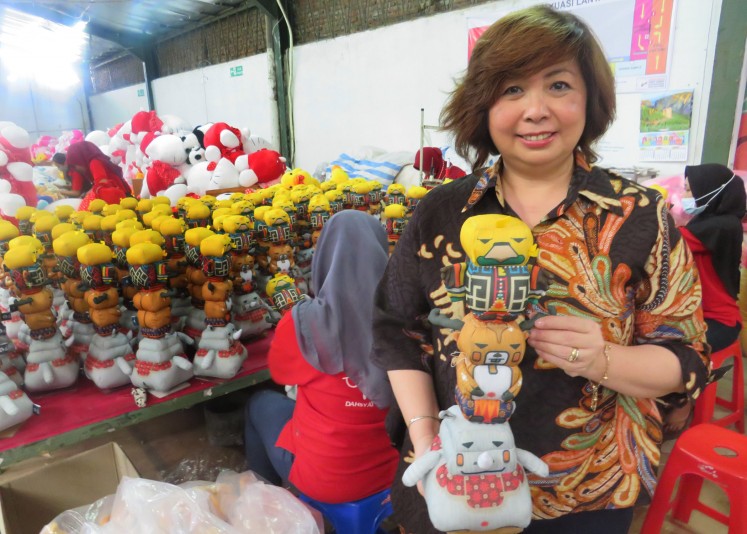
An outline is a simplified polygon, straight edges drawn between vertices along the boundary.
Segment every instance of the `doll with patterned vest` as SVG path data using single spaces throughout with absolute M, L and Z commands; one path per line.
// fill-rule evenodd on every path
M 120 322 L 119 294 L 117 290 L 117 270 L 112 261 L 113 254 L 111 249 L 102 243 L 90 243 L 77 250 L 77 257 L 80 263 L 81 277 L 88 287 L 85 297 L 95 330 L 84 363 L 84 371 L 87 377 L 93 381 L 96 386 L 102 389 L 109 389 L 129 384 L 135 357 L 129 338 L 123 331 Z
M 48 216 L 39 218 L 35 221 L 34 228 L 34 234 L 41 242 L 44 248 L 40 258 L 41 263 L 44 268 L 54 296 L 53 301 L 53 308 L 57 313 L 65 301 L 65 296 L 62 290 L 61 285 L 62 276 L 57 268 L 57 263 L 52 244 L 53 242 L 52 229 L 60 223 L 59 219 L 53 215 Z
M 0 313 L 8 317 L 2 321 L 6 331 L 6 334 L 13 344 L 16 349 L 18 348 L 18 336 L 22 323 L 19 311 L 11 312 L 10 307 L 12 301 L 16 296 L 12 293 L 13 285 L 11 279 L 4 270 L 0 270 Z M 10 241 L 18 237 L 20 233 L 18 227 L 9 221 L 0 219 L 0 266 L 2 266 L 2 260 L 5 254 L 8 250 Z M 17 355 L 21 353 L 16 350 Z
M 19 294 L 18 308 L 29 331 L 30 340 L 24 379 L 25 387 L 30 391 L 45 391 L 68 387 L 77 381 L 80 365 L 76 354 L 68 350 L 58 329 L 52 307 L 53 296 L 48 284 L 45 271 L 37 258 L 41 248 L 23 245 L 11 248 L 4 256 L 4 268 L 9 271 L 15 287 Z
M 65 339 L 72 339 L 71 349 L 82 359 L 84 359 L 94 332 L 93 325 L 90 318 L 88 305 L 85 300 L 85 286 L 82 282 L 80 272 L 80 264 L 77 258 L 77 250 L 92 241 L 83 231 L 77 230 L 63 233 L 53 241 L 53 248 L 58 261 L 58 267 L 65 278 L 61 285 L 67 301 L 66 311 L 61 312 L 60 329 Z
M 133 221 L 127 224 L 119 223 L 117 228 L 112 233 L 112 244 L 113 262 L 117 271 L 118 289 L 122 306 L 120 310 L 120 325 L 126 330 L 132 331 L 133 336 L 137 336 L 139 330 L 137 322 L 137 311 L 134 305 L 133 300 L 137 291 L 132 282 L 129 275 L 129 265 L 126 257 L 126 253 L 130 245 L 130 237 L 135 233 L 141 230 L 139 221 Z
M 184 234 L 187 229 L 186 224 L 183 220 L 169 217 L 159 221 L 158 230 L 165 240 L 164 245 L 167 257 L 167 267 L 169 275 L 169 287 L 171 291 L 171 311 L 173 320 L 179 324 L 176 330 L 181 330 L 188 314 L 192 307 L 187 286 L 188 282 L 186 273 L 187 265 L 184 249 L 185 241 Z
M 200 250 L 200 244 L 202 240 L 215 234 L 212 230 L 204 227 L 189 228 L 185 233 L 185 256 L 187 263 L 186 271 L 187 287 L 191 300 L 191 308 L 187 316 L 183 331 L 188 336 L 198 342 L 205 327 L 205 301 L 202 295 L 202 288 L 207 279 L 202 270 L 203 259 Z
M 222 378 L 230 378 L 237 373 L 246 357 L 246 349 L 238 340 L 241 334 L 230 321 L 231 299 L 233 284 L 231 280 L 231 250 L 234 244 L 228 235 L 216 234 L 203 239 L 200 244 L 200 251 L 203 261 L 203 273 L 207 279 L 203 286 L 202 296 L 205 301 L 205 328 L 202 334 L 194 360 L 195 374 L 201 376 L 208 376 Z
M 256 245 L 253 235 L 253 223 L 248 217 L 241 215 L 228 215 L 223 218 L 222 223 L 225 234 L 232 240 L 231 259 L 231 276 L 234 286 L 234 291 L 236 295 L 247 293 L 254 289 L 254 258 L 252 254 Z
M 193 377 L 192 363 L 186 359 L 182 345 L 177 335 L 171 332 L 171 317 L 170 300 L 166 292 L 167 274 L 163 249 L 157 244 L 150 242 L 141 242 L 133 245 L 131 237 L 131 244 L 126 254 L 132 282 L 138 292 L 133 301 L 138 311 L 138 321 L 141 337 L 136 354 L 135 366 L 130 379 L 135 386 L 162 392 L 166 392 Z
M 384 210 L 385 226 L 388 238 L 390 256 L 393 251 L 408 222 L 407 209 L 403 204 L 394 203 L 385 205 Z

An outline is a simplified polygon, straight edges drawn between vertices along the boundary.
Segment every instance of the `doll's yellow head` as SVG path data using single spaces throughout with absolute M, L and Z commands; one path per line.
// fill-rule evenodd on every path
M 289 276 L 285 274 L 281 273 L 277 273 L 268 282 L 265 291 L 269 297 L 272 297 L 276 292 L 295 287 L 295 281 Z
M 210 236 L 215 235 L 213 231 L 207 228 L 200 227 L 190 229 L 185 232 L 185 242 L 189 245 L 195 247 L 199 246 L 202 240 Z
M 286 224 L 291 225 L 290 217 L 287 212 L 283 208 L 275 207 L 271 208 L 264 213 L 264 220 L 267 225 L 279 225 Z
M 77 250 L 77 257 L 79 262 L 84 265 L 100 265 L 106 263 L 110 263 L 112 260 L 112 250 L 107 245 L 100 243 L 90 243 Z
M 345 197 L 343 192 L 337 189 L 332 189 L 324 193 L 329 202 L 340 202 L 344 201 Z
M 254 210 L 253 217 L 255 221 L 264 221 L 264 217 L 266 212 L 271 209 L 274 209 L 270 206 L 259 206 Z
M 53 248 L 56 255 L 64 257 L 75 257 L 79 248 L 91 242 L 90 238 L 83 231 L 78 230 L 63 233 L 53 241 Z
M 421 199 L 425 196 L 428 191 L 425 187 L 421 186 L 412 186 L 407 190 L 406 197 L 414 199 Z
M 350 179 L 350 178 L 346 171 L 338 165 L 333 165 L 329 177 L 327 181 L 333 184 L 339 184 L 344 182 Z
M 491 214 L 473 216 L 467 219 L 462 226 L 460 234 L 460 241 L 464 250 L 473 264 L 482 266 L 513 265 L 526 265 L 531 259 L 537 255 L 537 248 L 530 228 L 518 218 L 504 215 Z
M 324 211 L 328 212 L 331 210 L 329 201 L 324 194 L 316 194 L 310 199 L 309 204 L 309 212 L 318 211 Z
M 145 242 L 132 245 L 127 251 L 126 256 L 128 263 L 132 265 L 145 265 L 154 263 L 162 260 L 165 254 L 161 247 L 152 243 Z
M 72 223 L 64 222 L 58 224 L 53 227 L 51 233 L 53 241 L 63 234 L 70 231 L 74 231 L 77 229 Z
M 139 221 L 135 219 L 124 219 L 126 220 L 119 221 L 116 226 L 116 229 L 130 228 L 134 228 L 136 230 L 141 230 L 144 228 L 143 224 Z
M 405 218 L 407 213 L 407 209 L 404 205 L 400 204 L 391 204 L 384 207 L 384 217 L 387 219 L 400 219 Z
M 122 221 L 130 219 L 135 220 L 137 219 L 137 214 L 134 210 L 128 209 L 123 208 L 116 212 L 116 216 L 118 221 Z
M 120 222 L 116 213 L 103 217 L 101 221 L 101 230 L 108 232 L 113 232 L 116 228 L 117 224 Z
M 129 227 L 118 227 L 112 234 L 112 242 L 113 244 L 123 248 L 128 248 L 130 245 L 130 237 L 135 233 L 139 231 L 137 228 L 130 226 Z
M 103 218 L 102 216 L 97 214 L 92 213 L 83 219 L 82 228 L 87 231 L 96 231 L 101 229 L 101 222 Z
M 138 199 L 131 197 L 126 197 L 121 199 L 119 204 L 122 209 L 126 209 L 136 211 L 138 206 Z
M 19 236 L 19 230 L 15 225 L 10 222 L 6 220 L 0 219 L 0 241 L 7 241 Z
M 231 238 L 224 234 L 215 234 L 201 239 L 200 246 L 200 252 L 203 256 L 214 257 L 219 257 L 223 256 L 233 248 L 233 244 Z
M 210 209 L 207 205 L 202 202 L 195 202 L 188 205 L 185 217 L 188 219 L 205 219 L 209 218 L 210 214 Z
M 10 250 L 19 247 L 28 247 L 32 249 L 37 254 L 41 254 L 45 251 L 42 243 L 38 238 L 31 236 L 21 235 L 14 238 L 9 241 L 8 246 Z
M 105 217 L 108 216 L 112 215 L 119 211 L 119 210 L 123 208 L 118 204 L 106 204 L 101 211 L 101 215 Z
M 170 201 L 169 197 L 163 196 L 155 196 L 152 199 L 153 208 L 157 205 L 161 205 L 170 206 L 171 201 Z
M 227 232 L 231 234 L 241 232 L 246 232 L 250 230 L 252 225 L 250 220 L 248 217 L 241 215 L 231 215 L 225 217 L 223 221 L 223 229 Z
M 243 215 L 248 216 L 252 214 L 256 206 L 251 200 L 241 200 L 234 203 L 232 207 L 233 212 L 238 215 Z
M 60 221 L 66 222 L 70 216 L 75 210 L 71 205 L 59 205 L 55 207 L 55 211 L 54 212 Z
M 158 230 L 163 236 L 172 235 L 183 235 L 187 228 L 186 224 L 183 220 L 170 217 L 161 222 Z
M 4 260 L 4 266 L 10 269 L 16 269 L 33 266 L 36 262 L 38 253 L 32 246 L 26 245 L 22 245 L 11 249 L 5 253 Z
M 18 208 L 16 213 L 15 218 L 20 221 L 28 221 L 32 218 L 30 217 L 38 210 L 34 207 L 30 206 L 22 206 Z
M 53 227 L 60 223 L 58 217 L 48 212 L 45 213 L 49 213 L 49 215 L 40 217 L 35 221 L 34 228 L 36 232 L 46 233 L 51 231 Z
M 144 229 L 146 230 L 141 230 L 132 234 L 130 238 L 130 246 L 142 243 L 150 243 L 154 244 L 158 246 L 162 246 L 165 240 L 162 235 L 158 232 L 154 230 L 150 229 Z
M 365 180 L 361 182 L 360 181 L 353 183 L 352 191 L 357 194 L 367 194 L 372 190 L 372 186 L 370 182 Z
M 95 214 L 99 214 L 107 204 L 104 200 L 100 199 L 93 199 L 89 204 L 88 211 Z
M 387 194 L 391 195 L 394 194 L 404 195 L 406 190 L 405 189 L 404 185 L 395 183 L 392 184 L 387 187 Z
M 205 195 L 200 198 L 201 202 L 207 206 L 211 209 L 212 209 L 217 199 L 215 196 L 209 195 Z
M 149 197 L 144 199 L 140 199 L 137 204 L 136 209 L 137 213 L 143 214 L 149 212 L 153 206 L 153 202 Z
M 218 210 L 219 209 L 230 209 L 235 201 L 228 199 L 221 199 L 216 201 L 213 207 L 214 212 Z

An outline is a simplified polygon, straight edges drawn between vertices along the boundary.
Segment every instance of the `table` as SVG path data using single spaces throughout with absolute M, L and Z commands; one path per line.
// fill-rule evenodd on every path
M 14 436 L 0 439 L 0 469 L 6 468 L 10 464 L 67 446 L 111 431 L 201 403 L 256 384 L 271 378 L 267 366 L 267 353 L 274 333 L 269 331 L 267 336 L 246 344 L 248 356 L 237 376 L 227 380 L 194 377 L 190 382 L 189 386 L 163 398 L 148 395 L 147 405 L 143 408 L 137 407 L 131 394 L 131 387 L 124 387 L 108 392 L 100 390 L 89 380 L 82 377 L 74 386 L 62 390 L 29 395 L 33 402 L 41 407 L 40 413 L 25 421 Z

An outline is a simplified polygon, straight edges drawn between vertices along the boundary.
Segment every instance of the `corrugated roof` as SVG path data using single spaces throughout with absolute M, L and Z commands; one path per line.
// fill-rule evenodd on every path
M 93 62 L 100 61 L 125 49 L 132 50 L 147 47 L 248 8 L 264 6 L 266 10 L 273 10 L 276 0 L 75 0 L 21 0 L 1 3 L 4 13 L 0 14 L 4 24 L 11 28 L 28 22 L 30 15 L 70 27 L 79 21 L 87 21 L 85 30 L 91 37 L 89 43 L 89 57 Z

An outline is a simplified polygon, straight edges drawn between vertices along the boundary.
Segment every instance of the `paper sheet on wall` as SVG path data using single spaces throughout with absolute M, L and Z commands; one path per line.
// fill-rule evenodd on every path
M 640 111 L 641 115 L 639 137 L 639 161 L 646 161 L 663 162 L 667 161 L 676 162 L 687 161 L 689 133 L 691 122 L 693 98 L 693 91 L 679 91 L 648 96 L 641 100 Z
M 552 0 L 547 2 L 556 9 L 569 11 L 583 19 L 592 29 L 601 42 L 614 74 L 617 93 L 636 93 L 667 90 L 669 67 L 672 50 L 675 0 Z M 489 25 L 509 12 L 476 18 L 468 18 L 468 57 L 476 41 Z

